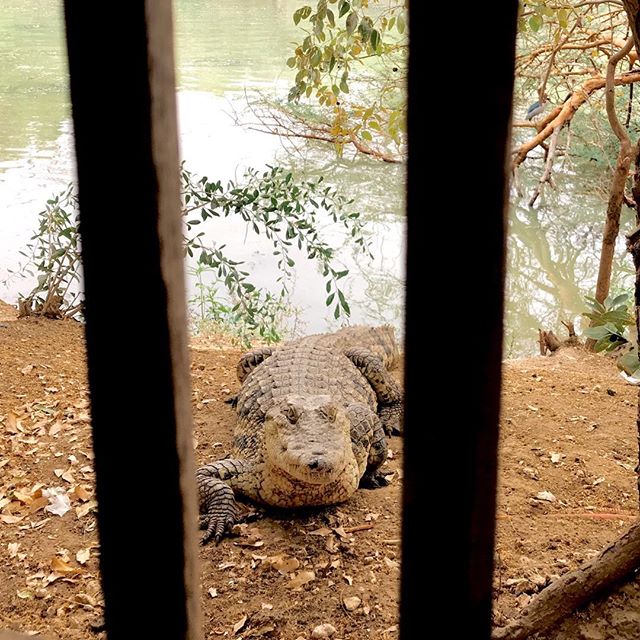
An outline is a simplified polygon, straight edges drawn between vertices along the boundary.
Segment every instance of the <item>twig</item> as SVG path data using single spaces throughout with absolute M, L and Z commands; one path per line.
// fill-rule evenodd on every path
M 368 523 L 354 526 L 350 527 L 344 528 L 343 529 L 345 533 L 351 533 L 360 531 L 369 530 L 374 528 L 374 524 L 371 522 L 372 523 Z

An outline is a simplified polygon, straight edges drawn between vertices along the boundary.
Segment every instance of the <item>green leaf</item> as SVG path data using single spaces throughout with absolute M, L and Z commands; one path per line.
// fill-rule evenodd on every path
M 631 376 L 636 376 L 640 369 L 640 362 L 636 351 L 632 351 L 625 354 L 618 359 L 617 364 L 618 368 L 626 373 Z
M 352 35 L 356 28 L 358 24 L 358 14 L 354 11 L 349 14 L 349 15 L 346 21 L 346 29 L 348 36 Z
M 335 293 L 331 293 L 326 299 L 326 306 L 330 306 L 332 303 L 334 299 L 335 295 Z
M 362 138 L 368 141 L 372 141 L 372 136 L 370 132 L 366 130 L 362 130 L 360 135 L 361 135 Z
M 297 58 L 295 56 L 288 58 L 288 59 L 286 63 L 288 67 L 293 68 L 295 67 L 297 62 Z
M 543 20 L 541 16 L 534 14 L 529 19 L 529 26 L 533 32 L 538 32 L 543 24 Z
M 590 306 L 595 310 L 603 313 L 607 310 L 606 309 L 601 303 L 594 298 L 589 296 L 585 296 L 585 299 L 589 305 Z
M 599 340 L 611 334 L 610 330 L 605 326 L 596 326 L 594 327 L 590 327 L 584 330 L 584 335 L 595 340 Z
M 339 16 L 340 18 L 350 11 L 351 5 L 350 7 L 350 2 L 347 0 L 341 0 L 340 4 L 339 5 Z
M 336 305 L 334 312 L 334 318 L 337 319 L 339 318 L 340 314 L 340 306 L 338 305 Z
M 559 25 L 565 30 L 568 26 L 568 10 L 566 9 L 560 9 L 557 13 Z
M 379 45 L 380 47 L 381 39 L 380 34 L 377 30 L 373 29 L 370 34 L 370 39 L 371 45 L 375 52 L 376 50 L 377 52 Z
M 617 296 L 610 300 L 610 295 L 605 301 L 605 306 L 610 308 L 614 308 L 618 306 L 628 302 L 630 299 L 630 295 L 625 293 L 626 294 L 621 294 Z
M 338 290 L 338 293 L 340 304 L 344 310 L 347 315 L 350 315 L 350 309 L 342 291 Z

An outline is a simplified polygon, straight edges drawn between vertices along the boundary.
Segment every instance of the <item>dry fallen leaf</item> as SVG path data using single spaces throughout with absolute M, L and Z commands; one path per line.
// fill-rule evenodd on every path
M 256 540 L 248 539 L 250 540 L 242 541 L 237 541 L 234 543 L 236 546 L 245 547 L 257 548 L 263 546 L 264 544 L 264 540 Z
M 53 436 L 60 432 L 63 428 L 63 426 L 61 422 L 58 421 L 52 425 L 49 429 L 49 433 L 48 431 L 49 436 Z
M 339 550 L 338 544 L 334 536 L 331 536 L 326 539 L 325 547 L 328 552 L 334 554 L 332 553 L 337 553 Z
M 3 523 L 8 524 L 13 524 L 22 521 L 24 518 L 24 516 L 16 516 L 8 514 L 2 514 L 4 515 L 0 515 L 0 519 Z
M 252 629 L 251 632 L 251 637 L 255 637 L 265 635 L 274 631 L 274 627 L 271 625 L 262 625 L 264 626 L 257 628 L 259 629 Z
M 385 556 L 384 561 L 387 567 L 390 568 L 398 568 L 400 563 L 396 561 L 389 558 Z
M 218 596 L 217 589 L 215 588 L 211 588 L 207 590 L 211 598 L 214 598 Z
M 78 518 L 84 517 L 88 513 L 93 510 L 97 507 L 97 501 L 91 500 L 75 508 L 76 513 Z
M 75 557 L 76 557 L 77 562 L 83 565 L 87 562 L 90 557 L 90 549 L 88 548 L 83 548 L 78 550 Z
M 343 574 L 343 576 L 345 580 L 349 585 L 350 586 L 352 586 L 353 582 L 353 580 L 352 576 L 345 574 Z
M 543 491 L 536 494 L 536 499 L 549 502 L 554 502 L 556 501 L 556 497 L 551 492 L 547 491 Z
M 37 512 L 45 507 L 49 504 L 49 498 L 42 496 L 33 500 L 29 507 L 29 513 L 32 514 Z
M 292 576 L 288 585 L 292 589 L 299 589 L 305 584 L 314 580 L 316 576 L 313 571 L 303 570 Z
M 285 555 L 279 555 L 266 558 L 265 563 L 275 569 L 282 574 L 287 574 L 299 568 L 300 564 L 299 560 L 293 557 Z
M 17 591 L 17 596 L 22 599 L 32 599 L 34 596 L 33 592 L 29 590 L 20 590 L 22 591 Z
M 18 428 L 19 422 L 16 414 L 12 412 L 8 412 L 5 419 L 6 421 L 6 429 L 9 433 L 14 434 L 18 434 Z
M 309 532 L 309 535 L 326 536 L 330 534 L 331 534 L 331 529 L 330 529 L 326 527 L 323 527 Z
M 58 574 L 67 575 L 73 575 L 81 572 L 81 569 L 77 567 L 74 567 L 67 562 L 61 558 L 56 556 L 57 557 L 52 558 L 50 565 L 52 570 Z
M 234 634 L 235 634 L 243 628 L 246 623 L 248 618 L 245 614 L 238 622 L 233 625 L 233 630 Z
M 33 500 L 32 496 L 25 492 L 16 489 L 13 493 L 13 498 L 27 505 L 31 504 Z
M 71 494 L 73 494 L 82 501 L 86 502 L 90 499 L 92 494 L 88 491 L 81 485 L 77 485 Z
M 23 375 L 27 375 L 34 369 L 34 365 L 32 364 L 28 364 L 30 365 L 27 365 L 20 370 Z
M 340 526 L 333 529 L 333 530 L 340 538 L 344 540 L 348 540 L 349 538 L 348 534 L 347 534 L 342 526 Z
M 14 558 L 17 554 L 18 550 L 20 546 L 20 543 L 15 542 L 13 543 L 8 543 L 7 548 L 8 546 L 9 556 Z

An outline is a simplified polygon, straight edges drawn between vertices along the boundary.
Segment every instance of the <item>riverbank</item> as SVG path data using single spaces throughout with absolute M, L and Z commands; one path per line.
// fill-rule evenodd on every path
M 15 310 L 0 304 L 0 546 L 5 562 L 0 564 L 0 627 L 41 632 L 51 639 L 87 640 L 103 638 L 91 442 L 83 328 L 73 321 L 15 320 Z M 611 359 L 576 349 L 562 349 L 552 357 L 505 361 L 497 531 L 494 618 L 501 625 L 514 616 L 548 581 L 580 565 L 623 532 L 636 516 L 636 389 L 622 381 Z M 341 640 L 392 640 L 397 637 L 402 440 L 394 437 L 386 467 L 393 475 L 390 487 L 375 491 L 360 491 L 345 505 L 309 513 L 269 515 L 242 528 L 239 537 L 200 549 L 202 598 L 206 637 L 309 639 L 316 624 L 331 623 Z M 192 342 L 192 397 L 197 464 L 223 457 L 230 449 L 234 413 L 225 400 L 236 391 L 235 366 L 241 350 L 215 336 Z M 626 640 L 636 636 L 640 607 L 640 588 L 632 581 L 611 597 L 576 614 L 544 639 Z M 69 499 L 70 510 L 61 515 L 45 512 L 41 490 L 61 485 Z M 136 549 L 132 549 L 132 579 L 139 580 L 141 593 L 154 589 L 135 568 Z M 123 500 L 143 501 L 147 487 L 133 487 Z
M 87 640 L 102 639 L 102 600 L 99 581 L 99 549 L 95 515 L 94 484 L 83 327 L 73 321 L 13 320 L 11 307 L 0 307 L 0 514 L 0 547 L 4 561 L 0 566 L 0 628 L 40 632 L 48 639 Z M 393 438 L 387 468 L 391 486 L 374 491 L 360 491 L 342 506 L 294 514 L 271 514 L 241 528 L 238 536 L 200 549 L 204 637 L 309 639 L 314 626 L 327 623 L 337 628 L 336 638 L 355 640 L 365 637 L 390 640 L 397 637 L 397 622 L 400 542 L 401 438 Z M 192 400 L 197 464 L 224 457 L 230 450 L 234 411 L 225 401 L 238 389 L 234 368 L 242 351 L 219 339 L 198 339 L 191 348 Z M 40 496 L 43 489 L 61 486 L 69 499 L 70 509 L 61 516 L 43 511 L 48 500 Z M 131 549 L 131 579 L 138 580 L 142 594 L 155 590 L 136 569 L 136 549 Z M 122 499 L 141 501 L 152 487 L 133 487 Z

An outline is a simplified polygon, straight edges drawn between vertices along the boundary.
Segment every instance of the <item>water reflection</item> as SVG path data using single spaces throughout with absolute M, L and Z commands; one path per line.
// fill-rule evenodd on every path
M 404 168 L 358 158 L 337 161 L 331 147 L 314 144 L 304 145 L 304 155 L 285 152 L 278 138 L 234 126 L 231 114 L 245 107 L 245 91 L 286 92 L 293 73 L 285 65 L 293 41 L 300 37 L 290 18 L 300 3 L 296 0 L 179 0 L 175 1 L 179 123 L 181 154 L 191 171 L 224 180 L 241 178 L 245 167 L 278 163 L 309 175 L 321 175 L 355 200 L 353 206 L 370 220 L 369 232 L 375 257 L 372 263 L 354 254 L 341 229 L 327 224 L 324 230 L 338 249 L 337 262 L 349 268 L 353 278 L 343 284 L 350 297 L 353 322 L 393 322 L 400 327 L 402 315 Z M 31 283 L 14 279 L 3 285 L 8 269 L 19 265 L 19 252 L 35 229 L 37 215 L 46 200 L 73 179 L 72 141 L 60 1 L 52 0 L 5 0 L 0 15 L 0 50 L 4 56 L 0 74 L 0 200 L 5 207 L 0 218 L 0 298 L 12 301 L 30 288 Z M 226 243 L 231 258 L 245 260 L 257 285 L 272 286 L 278 276 L 270 245 L 247 233 L 244 223 L 228 219 L 210 229 L 218 244 Z M 325 331 L 334 321 L 324 305 L 324 281 L 315 264 L 298 257 L 293 303 L 300 311 L 296 321 L 306 331 Z
M 513 197 L 509 221 L 507 290 L 505 332 L 505 356 L 509 357 L 537 353 L 537 328 L 552 329 L 559 335 L 563 334 L 560 320 L 578 321 L 584 309 L 584 295 L 593 295 L 598 270 L 600 247 L 607 202 L 587 191 L 593 169 L 587 166 L 576 168 L 576 172 L 555 173 L 556 191 L 547 190 L 536 209 L 527 207 L 528 195 L 539 175 L 534 165 L 520 168 L 520 178 L 525 196 L 521 198 Z M 627 209 L 623 209 L 621 235 L 618 241 L 615 261 L 612 274 L 612 286 L 616 290 L 631 286 L 633 279 L 633 265 L 625 250 L 623 234 L 632 229 L 634 217 Z

